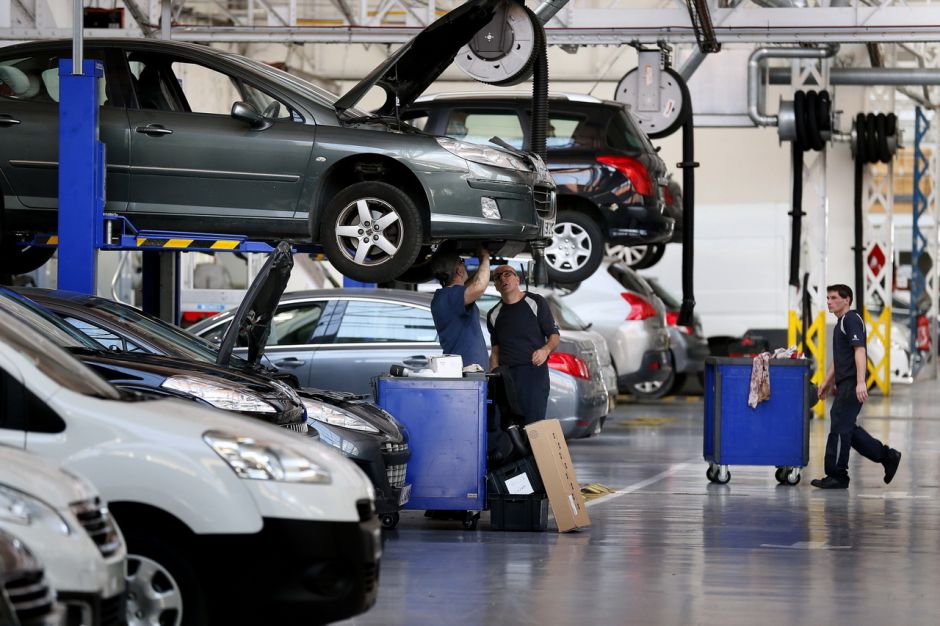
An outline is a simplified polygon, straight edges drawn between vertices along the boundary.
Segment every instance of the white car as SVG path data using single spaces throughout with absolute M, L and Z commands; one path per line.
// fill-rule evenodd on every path
M 0 529 L 0 623 L 4 626 L 62 626 L 64 613 L 61 606 L 56 602 L 55 590 L 48 581 L 43 566 L 24 543 L 16 537 Z
M 8 446 L 0 446 L 0 528 L 23 540 L 44 564 L 48 579 L 57 592 L 60 603 L 66 607 L 67 623 L 94 624 L 117 624 L 124 614 L 125 567 L 126 549 L 120 531 L 95 490 L 88 482 L 62 470 L 48 460 Z
M 118 391 L 52 342 L 11 315 L 0 312 L 0 372 L 7 393 L 16 392 L 28 402 L 29 410 L 6 413 L 0 426 L 0 442 L 26 448 L 93 482 L 122 528 L 128 551 L 128 622 L 181 626 L 212 624 L 285 624 L 340 620 L 368 609 L 376 599 L 381 539 L 372 486 L 364 473 L 338 453 L 297 433 L 186 401 Z
M 649 383 L 660 383 L 656 388 L 670 388 L 674 372 L 669 353 L 669 336 L 666 324 L 664 305 L 647 283 L 625 264 L 604 261 L 595 273 L 561 298 L 563 302 L 606 339 L 617 375 L 617 386 L 621 392 L 644 396 Z

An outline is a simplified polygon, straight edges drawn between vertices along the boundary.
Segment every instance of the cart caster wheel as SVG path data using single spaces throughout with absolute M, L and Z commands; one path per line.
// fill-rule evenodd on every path
M 777 467 L 774 475 L 777 482 L 783 484 L 785 481 L 785 468 L 781 467 Z
M 801 473 L 799 469 L 792 469 L 785 473 L 784 477 L 786 484 L 794 486 L 799 484 L 801 480 Z
M 731 474 L 729 470 L 725 467 L 719 467 L 715 475 L 714 482 L 721 484 L 727 484 L 731 478 Z
M 381 526 L 386 529 L 394 529 L 399 522 L 400 516 L 398 512 L 391 513 L 387 513 L 380 516 Z
M 476 530 L 480 515 L 479 513 L 468 513 L 466 518 L 462 522 L 464 529 L 471 530 Z

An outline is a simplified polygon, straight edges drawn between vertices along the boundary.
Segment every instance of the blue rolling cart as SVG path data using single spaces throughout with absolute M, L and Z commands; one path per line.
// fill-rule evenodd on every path
M 486 502 L 486 380 L 483 374 L 455 378 L 379 377 L 376 381 L 377 403 L 406 426 L 412 453 L 405 473 L 412 486 L 411 495 L 405 509 L 455 511 L 453 518 L 463 522 L 465 528 L 474 529 Z
M 770 359 L 770 398 L 753 409 L 747 405 L 753 360 L 746 358 L 726 358 L 710 357 L 706 360 L 705 379 L 703 456 L 709 464 L 706 475 L 711 482 L 722 484 L 730 482 L 730 465 L 766 465 L 776 467 L 775 477 L 780 484 L 797 485 L 800 481 L 802 468 L 808 464 L 809 450 L 809 424 L 811 409 L 816 400 L 812 395 L 815 386 L 810 383 L 811 361 L 804 359 Z

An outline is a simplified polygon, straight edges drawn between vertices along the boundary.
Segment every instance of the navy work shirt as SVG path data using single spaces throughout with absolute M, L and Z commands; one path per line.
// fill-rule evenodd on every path
M 833 332 L 833 353 L 835 380 L 836 384 L 851 379 L 854 384 L 856 380 L 857 372 L 854 355 L 856 347 L 866 347 L 866 328 L 864 322 L 858 312 L 854 310 L 850 310 L 838 320 Z
M 499 346 L 499 364 L 508 366 L 531 365 L 533 352 L 543 347 L 550 335 L 560 333 L 546 301 L 541 295 L 526 292 L 524 297 L 513 305 L 500 301 L 488 314 L 487 322 L 493 346 Z
M 465 288 L 462 284 L 439 288 L 434 294 L 431 305 L 431 312 L 444 354 L 461 355 L 465 367 L 475 362 L 487 372 L 489 363 L 488 353 L 480 322 L 480 313 L 476 304 L 464 305 Z

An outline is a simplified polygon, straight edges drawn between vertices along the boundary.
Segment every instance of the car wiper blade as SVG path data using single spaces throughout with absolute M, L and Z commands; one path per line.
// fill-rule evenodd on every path
M 407 122 L 390 115 L 382 115 L 374 114 L 369 115 L 349 117 L 341 116 L 341 122 L 345 125 L 351 125 L 377 122 L 385 125 L 390 128 L 394 128 L 399 130 L 421 134 L 428 134 L 412 126 Z

